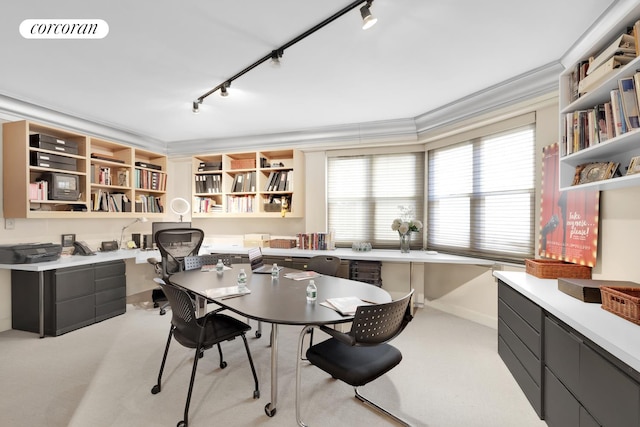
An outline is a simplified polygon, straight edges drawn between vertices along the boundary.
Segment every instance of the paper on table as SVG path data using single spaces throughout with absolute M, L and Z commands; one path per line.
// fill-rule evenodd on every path
M 226 287 L 207 289 L 205 292 L 207 298 L 221 298 L 223 299 L 236 296 L 240 296 L 245 295 L 251 293 L 251 289 L 239 290 L 238 286 L 229 286 L 231 287 Z
M 300 271 L 302 272 L 288 273 L 284 274 L 284 277 L 287 278 L 295 280 L 303 280 L 315 278 L 321 276 L 320 274 L 314 271 Z
M 329 298 L 324 302 L 327 304 L 321 303 L 321 304 L 337 311 L 343 315 L 354 315 L 356 311 L 358 306 L 371 305 L 372 303 L 353 296 L 347 297 Z
M 211 271 L 216 271 L 216 265 L 214 264 L 210 264 L 212 265 L 204 265 L 201 267 L 201 271 L 206 271 L 204 272 Z M 232 268 L 228 266 L 224 266 L 222 271 L 227 270 L 231 270 Z

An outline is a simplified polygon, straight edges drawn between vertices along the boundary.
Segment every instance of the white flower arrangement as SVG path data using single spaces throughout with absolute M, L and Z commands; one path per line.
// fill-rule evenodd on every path
M 404 221 L 399 218 L 395 218 L 391 226 L 391 229 L 398 232 L 401 236 L 409 232 L 419 232 L 423 227 L 422 222 L 418 220 L 414 220 Z

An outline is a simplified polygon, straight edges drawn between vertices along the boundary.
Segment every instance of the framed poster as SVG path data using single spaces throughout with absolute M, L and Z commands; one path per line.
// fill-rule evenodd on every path
M 555 259 L 593 267 L 596 263 L 597 253 L 599 209 L 599 190 L 581 190 L 559 191 L 559 147 L 557 143 L 543 148 L 540 223 L 539 255 L 544 258 Z

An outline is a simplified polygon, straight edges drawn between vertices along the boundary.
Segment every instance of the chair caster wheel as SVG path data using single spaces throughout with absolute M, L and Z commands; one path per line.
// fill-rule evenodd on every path
M 269 402 L 265 407 L 265 412 L 267 416 L 272 417 L 276 414 L 276 408 L 270 409 L 271 404 Z
M 161 387 L 157 384 L 153 386 L 151 390 L 151 393 L 155 395 L 161 391 Z
M 254 390 L 253 397 L 255 399 L 259 399 L 260 397 L 260 391 L 258 390 Z
M 156 302 L 153 303 L 153 308 L 158 308 L 159 306 L 160 305 Z
M 166 310 L 165 309 L 161 309 L 159 313 L 160 315 L 164 315 L 166 314 Z
M 198 356 L 199 358 L 203 358 L 204 356 L 204 352 L 202 351 L 200 352 L 199 352 Z
M 259 330 L 255 332 L 255 336 L 256 338 L 260 338 L 262 335 L 261 330 L 260 332 Z
M 225 369 L 227 367 L 227 363 L 228 362 L 224 361 L 220 363 L 220 367 L 221 369 Z
M 179 423 L 178 421 L 177 427 L 187 427 L 187 425 L 184 421 L 180 421 Z

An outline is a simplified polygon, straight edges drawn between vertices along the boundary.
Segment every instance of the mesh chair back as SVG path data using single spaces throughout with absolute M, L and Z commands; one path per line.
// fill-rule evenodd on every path
M 160 285 L 171 306 L 172 312 L 172 323 L 178 332 L 175 336 L 184 346 L 194 346 L 198 341 L 201 327 L 197 322 L 195 311 L 195 305 L 193 300 L 185 290 L 179 288 L 172 284 L 162 281 Z M 186 337 L 187 341 L 181 339 Z
M 354 345 L 377 345 L 391 340 L 401 333 L 406 326 L 412 319 L 410 303 L 414 291 L 412 290 L 409 294 L 398 300 L 382 304 L 359 306 L 354 317 L 352 327 L 349 334 L 354 338 Z
M 198 254 L 204 238 L 204 233 L 201 229 L 189 228 L 177 228 L 175 229 L 166 229 L 157 231 L 154 237 L 157 246 L 161 254 L 162 259 L 163 277 L 165 278 L 174 273 L 184 270 L 184 258 L 188 256 L 193 256 Z
M 184 270 L 186 271 L 200 268 L 206 265 L 215 265 L 220 257 L 210 254 L 204 254 L 206 255 L 188 256 L 184 258 Z
M 332 276 L 336 276 L 341 263 L 341 259 L 339 257 L 323 255 L 311 257 L 307 265 L 307 269 L 314 271 L 321 274 Z

